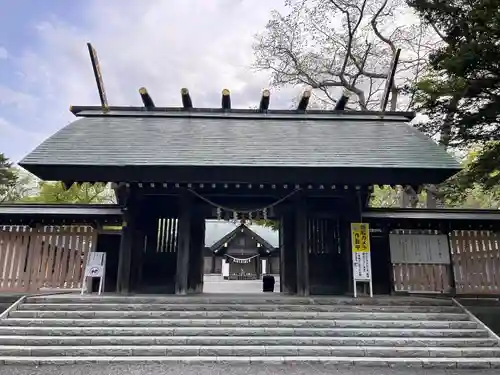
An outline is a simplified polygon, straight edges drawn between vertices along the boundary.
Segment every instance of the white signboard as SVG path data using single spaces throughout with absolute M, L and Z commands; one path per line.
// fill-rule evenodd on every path
M 261 270 L 262 275 L 266 274 L 267 272 L 266 273 L 267 263 L 267 259 L 261 259 Z
M 370 252 L 353 252 L 353 276 L 356 281 L 364 281 L 369 282 L 371 279 L 371 271 Z
M 228 277 L 229 277 L 229 264 L 227 260 L 228 259 L 223 259 L 222 262 L 222 274 L 223 278 Z
M 365 282 L 369 283 L 370 297 L 373 297 L 373 295 L 371 261 L 370 236 L 369 224 L 365 223 L 351 223 L 352 256 L 353 266 L 354 297 L 357 297 L 357 282 Z
M 100 295 L 104 290 L 105 273 L 106 265 L 106 253 L 102 252 L 92 252 L 88 254 L 82 285 L 81 294 L 83 294 L 86 287 L 88 279 L 98 278 L 100 279 L 99 286 L 98 294 Z

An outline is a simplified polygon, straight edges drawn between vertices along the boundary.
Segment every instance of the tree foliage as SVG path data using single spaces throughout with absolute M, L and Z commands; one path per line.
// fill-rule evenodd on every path
M 437 0 L 408 0 L 408 4 L 419 14 L 424 21 L 438 32 L 443 42 L 429 57 L 430 69 L 427 76 L 416 84 L 414 92 L 418 100 L 418 109 L 427 115 L 430 120 L 418 125 L 423 131 L 438 138 L 445 146 L 464 151 L 474 149 L 474 155 L 467 163 L 467 168 L 448 182 L 443 188 L 447 194 L 463 195 L 481 186 L 482 191 L 494 191 L 500 181 L 499 165 L 500 155 L 499 129 L 500 103 L 500 15 L 498 2 L 491 0 L 455 0 L 451 1 Z
M 412 103 L 411 95 L 403 102 L 397 103 L 401 87 L 407 85 L 424 71 L 429 52 L 435 47 L 436 35 L 433 29 L 416 20 L 415 24 L 407 24 L 402 20 L 408 20 L 408 8 L 402 0 L 286 0 L 288 14 L 273 12 L 264 32 L 258 35 L 254 48 L 256 68 L 271 72 L 272 86 L 279 87 L 290 85 L 303 85 L 312 87 L 317 95 L 317 99 L 326 107 L 331 107 L 340 95 L 340 88 L 347 89 L 353 96 L 352 106 L 365 110 L 379 108 L 381 97 L 389 71 L 391 62 L 398 48 L 402 48 L 402 53 L 398 67 L 396 84 L 392 88 L 391 109 L 395 110 L 398 104 L 402 104 L 406 110 Z
M 88 183 L 78 184 L 74 184 L 68 189 L 65 188 L 62 182 L 40 182 L 39 185 L 37 194 L 23 198 L 20 202 L 29 203 L 69 204 L 89 204 L 114 203 L 114 199 L 111 191 L 107 188 L 106 184 L 99 183 L 93 184 Z
M 476 182 L 471 184 L 468 179 L 468 174 L 470 170 L 470 165 L 474 165 L 478 155 L 482 155 L 482 148 L 477 148 L 469 153 L 464 159 L 463 164 L 463 171 L 439 186 L 439 192 L 443 197 L 443 204 L 444 208 L 459 208 L 482 209 L 500 209 L 500 186 L 486 188 L 483 184 Z M 375 186 L 370 202 L 370 207 L 383 207 L 387 208 L 394 207 L 400 207 L 400 202 L 402 193 L 402 189 L 394 189 L 388 186 L 380 187 Z M 418 196 L 418 203 L 415 208 L 425 208 L 427 192 L 424 189 Z
M 274 231 L 278 231 L 280 226 L 280 224 L 278 220 L 267 220 L 262 219 L 258 220 L 252 220 L 252 224 L 259 225 L 270 228 L 271 229 Z
M 8 202 L 12 200 L 13 192 L 17 185 L 18 181 L 18 176 L 11 163 L 9 159 L 2 153 L 0 153 L 0 203 Z

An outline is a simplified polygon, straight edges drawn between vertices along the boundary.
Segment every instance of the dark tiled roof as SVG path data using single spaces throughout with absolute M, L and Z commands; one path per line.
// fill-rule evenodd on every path
M 365 116 L 355 113 L 341 115 L 321 114 L 270 115 L 260 114 L 215 114 L 157 113 L 133 112 L 104 115 L 86 111 L 85 117 L 68 125 L 48 139 L 20 162 L 21 166 L 38 165 L 78 165 L 127 166 L 241 166 L 274 167 L 362 167 L 444 169 L 458 169 L 459 165 L 446 151 L 407 123 L 407 117 L 393 115 L 381 118 L 372 114 Z
M 117 205 L 105 205 L 67 204 L 69 205 L 61 204 L 0 204 L 0 215 L 22 215 L 33 216 L 44 215 L 67 216 L 111 216 L 122 217 L 122 208 Z
M 396 208 L 373 208 L 368 211 L 361 214 L 364 219 L 378 219 L 401 220 L 405 219 L 422 220 L 459 220 L 500 221 L 500 210 L 477 209 L 418 209 Z
M 231 222 L 219 220 L 206 220 L 205 245 L 206 247 L 210 247 L 236 229 L 239 225 Z M 276 248 L 279 247 L 279 233 L 268 227 L 253 224 L 255 225 L 248 225 L 247 227 L 272 246 Z

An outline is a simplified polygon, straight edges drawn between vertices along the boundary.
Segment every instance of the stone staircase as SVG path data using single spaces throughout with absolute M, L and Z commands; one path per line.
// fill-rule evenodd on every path
M 234 296 L 209 295 L 181 297 L 146 297 L 56 295 L 28 298 L 0 322 L 0 364 L 34 363 L 38 364 L 103 362 L 232 362 L 289 363 L 316 362 L 348 365 L 500 368 L 500 342 L 451 300 L 398 297 L 368 298 L 357 299 L 324 297 L 304 298 L 280 296 Z

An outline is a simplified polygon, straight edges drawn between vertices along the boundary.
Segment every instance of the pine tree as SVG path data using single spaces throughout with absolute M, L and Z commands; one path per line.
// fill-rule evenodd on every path
M 420 125 L 422 130 L 433 136 L 437 136 L 442 144 L 455 150 L 466 152 L 479 149 L 477 155 L 465 170 L 449 181 L 448 185 L 463 191 L 478 183 L 487 189 L 494 188 L 500 181 L 500 88 L 500 13 L 498 0 L 407 0 L 408 4 L 429 24 L 433 26 L 442 39 L 441 46 L 429 57 L 431 70 L 427 78 L 418 82 L 415 87 L 420 110 L 429 117 L 429 121 Z

